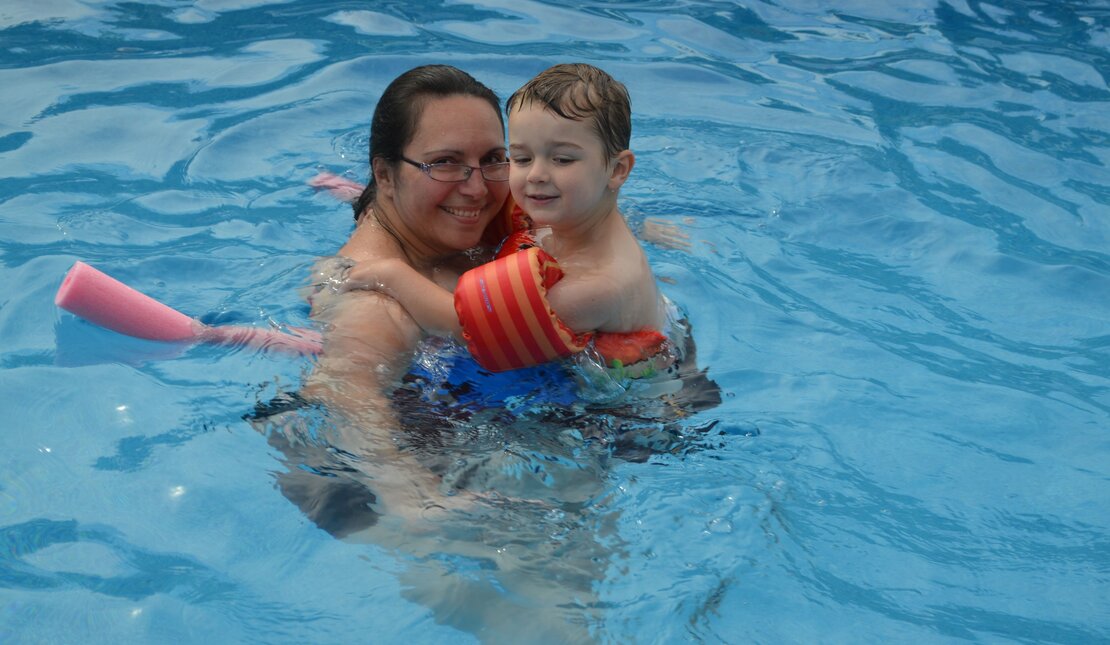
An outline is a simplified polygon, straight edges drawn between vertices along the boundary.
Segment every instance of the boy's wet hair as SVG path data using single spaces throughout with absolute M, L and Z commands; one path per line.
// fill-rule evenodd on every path
M 557 64 L 542 72 L 514 93 L 506 102 L 506 112 L 511 114 L 513 109 L 537 102 L 562 118 L 574 120 L 590 119 L 602 143 L 608 159 L 630 148 L 631 126 L 631 113 L 630 100 L 626 87 L 599 68 L 584 63 Z
M 389 84 L 378 101 L 372 118 L 369 143 L 370 174 L 368 184 L 359 198 L 354 204 L 354 214 L 356 221 L 373 202 L 376 196 L 376 188 L 373 170 L 373 160 L 380 157 L 394 165 L 399 163 L 404 149 L 415 136 L 418 123 L 424 108 L 431 99 L 459 96 L 475 97 L 488 102 L 504 128 L 504 122 L 498 97 L 492 90 L 462 70 L 448 65 L 426 65 L 414 68 L 400 75 Z

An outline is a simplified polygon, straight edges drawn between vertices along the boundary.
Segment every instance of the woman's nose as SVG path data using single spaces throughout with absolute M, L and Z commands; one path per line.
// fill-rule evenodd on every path
M 479 169 L 473 169 L 467 179 L 459 183 L 459 190 L 462 194 L 481 196 L 488 192 L 488 188 L 484 177 Z

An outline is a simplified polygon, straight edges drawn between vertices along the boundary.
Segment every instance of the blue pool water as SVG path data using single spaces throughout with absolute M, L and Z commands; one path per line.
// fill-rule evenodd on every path
M 0 466 L 0 641 L 7 643 L 152 643 L 559 642 L 960 642 L 1085 643 L 1110 641 L 1110 5 L 1102 1 L 969 0 L 680 2 L 275 2 L 244 0 L 126 2 L 7 2 L 0 12 Z M 304 359 L 228 347 L 178 347 L 128 339 L 79 321 L 53 307 L 53 295 L 72 262 L 82 259 L 172 306 L 217 323 L 310 325 L 299 291 L 315 259 L 333 253 L 351 229 L 350 209 L 304 185 L 321 168 L 364 180 L 366 132 L 375 97 L 396 74 L 414 65 L 446 61 L 464 68 L 505 96 L 546 65 L 573 60 L 595 63 L 627 83 L 633 97 L 635 169 L 621 202 L 639 231 L 654 216 L 685 231 L 688 250 L 649 242 L 648 255 L 667 291 L 691 315 L 700 364 L 722 392 L 722 403 L 671 422 L 686 439 L 678 449 L 632 460 L 579 449 L 573 424 L 487 415 L 471 442 L 443 449 L 444 459 L 498 459 L 537 478 L 541 504 L 488 503 L 431 534 L 339 539 L 316 526 L 277 484 L 296 469 L 245 416 L 278 393 L 293 392 L 312 364 Z

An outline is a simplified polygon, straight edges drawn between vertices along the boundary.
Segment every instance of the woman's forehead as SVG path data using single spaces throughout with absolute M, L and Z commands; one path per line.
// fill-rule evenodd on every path
M 479 150 L 483 152 L 504 146 L 504 136 L 498 115 L 490 104 L 480 98 L 465 96 L 453 96 L 432 98 L 425 104 L 415 129 L 412 144 L 422 149 L 463 152 Z

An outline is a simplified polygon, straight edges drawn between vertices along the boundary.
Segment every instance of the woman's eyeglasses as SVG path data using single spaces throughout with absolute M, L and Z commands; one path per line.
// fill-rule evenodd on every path
M 401 157 L 400 160 L 417 167 L 432 179 L 437 181 L 451 183 L 459 183 L 467 181 L 475 170 L 479 171 L 484 179 L 488 181 L 507 181 L 509 177 L 509 162 L 497 162 L 474 167 L 463 164 L 451 163 L 424 163 Z

